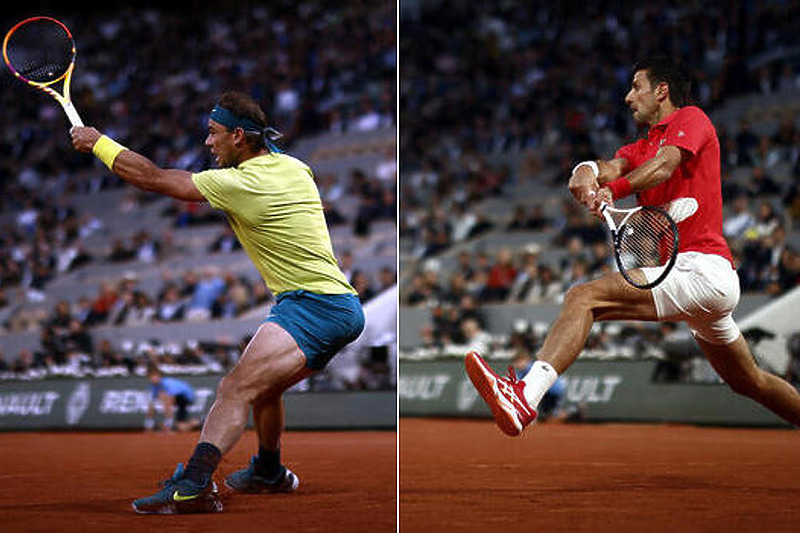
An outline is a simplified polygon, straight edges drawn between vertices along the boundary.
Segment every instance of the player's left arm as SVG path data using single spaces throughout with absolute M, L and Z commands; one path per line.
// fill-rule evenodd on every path
M 646 161 L 630 173 L 625 177 L 630 183 L 632 192 L 636 192 L 654 187 L 669 179 L 684 159 L 689 157 L 689 153 L 683 149 L 676 146 L 667 145 L 660 147 L 654 157 Z
M 118 176 L 130 184 L 142 190 L 155 192 L 181 200 L 198 202 L 206 200 L 192 181 L 190 172 L 177 169 L 162 169 L 145 156 L 120 146 L 106 137 L 106 141 L 100 142 L 110 142 L 123 150 L 115 154 L 110 162 L 110 168 Z M 74 127 L 71 131 L 73 145 L 76 150 L 83 152 L 97 151 L 96 146 L 103 136 L 94 128 L 88 127 Z M 100 153 L 95 153 L 104 163 L 109 164 Z
M 604 202 L 611 204 L 614 198 L 621 197 L 654 187 L 668 180 L 683 161 L 692 156 L 688 150 L 671 145 L 661 147 L 651 159 L 647 160 L 628 174 L 604 185 L 598 192 L 592 209 L 596 210 Z

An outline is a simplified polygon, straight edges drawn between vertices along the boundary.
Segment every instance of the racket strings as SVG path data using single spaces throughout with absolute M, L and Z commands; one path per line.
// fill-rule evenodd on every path
M 674 252 L 677 242 L 677 236 L 673 226 L 665 215 L 659 211 L 640 210 L 630 216 L 627 220 L 619 229 L 617 239 L 618 252 L 623 266 L 627 270 L 636 268 L 661 266 L 667 263 Z
M 66 73 L 73 59 L 74 51 L 72 38 L 59 24 L 46 20 L 36 20 L 21 26 L 9 36 L 5 50 L 7 61 L 19 75 L 30 81 L 38 83 L 49 83 L 57 80 Z

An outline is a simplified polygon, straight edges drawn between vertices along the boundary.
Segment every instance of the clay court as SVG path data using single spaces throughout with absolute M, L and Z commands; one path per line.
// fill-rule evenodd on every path
M 760 532 L 799 531 L 800 527 L 800 435 L 793 430 L 711 428 L 664 425 L 583 425 L 543 424 L 529 428 L 521 438 L 506 438 L 491 421 L 416 419 L 400 419 L 400 526 L 402 533 L 433 531 L 483 532 L 570 532 L 579 531 Z
M 296 493 L 279 495 L 233 495 L 223 491 L 224 511 L 213 515 L 136 515 L 131 508 L 131 500 L 155 492 L 159 481 L 171 475 L 176 463 L 186 461 L 199 434 L 89 433 L 0 433 L 0 529 L 4 532 L 61 532 L 66 531 L 131 533 L 138 532 L 231 532 L 266 531 L 351 532 L 355 531 L 392 532 L 396 530 L 396 433 L 391 431 L 377 432 L 311 432 L 289 431 L 283 438 L 284 460 L 300 476 L 300 486 Z M 250 430 L 221 464 L 220 471 L 224 475 L 245 465 L 256 446 L 255 434 Z

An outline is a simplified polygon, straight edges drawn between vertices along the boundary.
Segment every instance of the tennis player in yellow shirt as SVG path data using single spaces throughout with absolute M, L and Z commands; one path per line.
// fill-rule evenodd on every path
M 260 447 L 248 466 L 226 477 L 225 485 L 240 492 L 291 492 L 299 485 L 297 476 L 280 463 L 280 439 L 284 426 L 283 393 L 291 386 L 324 367 L 341 348 L 358 337 L 364 326 L 364 315 L 356 293 L 337 266 L 320 199 L 310 168 L 299 160 L 279 152 L 272 143 L 275 132 L 268 125 L 266 115 L 252 98 L 240 92 L 223 93 L 210 115 L 206 143 L 220 168 L 193 174 L 184 170 L 158 168 L 151 160 L 116 143 L 92 127 L 75 127 L 70 131 L 75 150 L 95 153 L 115 174 L 133 186 L 190 202 L 207 201 L 214 207 L 224 211 L 234 232 L 278 300 L 230 373 L 221 380 L 214 403 L 206 419 L 198 443 L 184 470 L 182 463 L 156 494 L 132 502 L 136 513 L 213 512 L 223 510 L 212 476 L 221 459 L 243 435 L 251 405 Z

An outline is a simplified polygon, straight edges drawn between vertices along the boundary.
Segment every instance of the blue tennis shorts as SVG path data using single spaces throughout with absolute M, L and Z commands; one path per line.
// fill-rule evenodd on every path
M 301 290 L 280 293 L 265 322 L 275 322 L 290 334 L 306 357 L 308 369 L 318 370 L 323 369 L 336 353 L 359 336 L 364 328 L 364 314 L 358 297 L 353 294 L 324 295 Z

